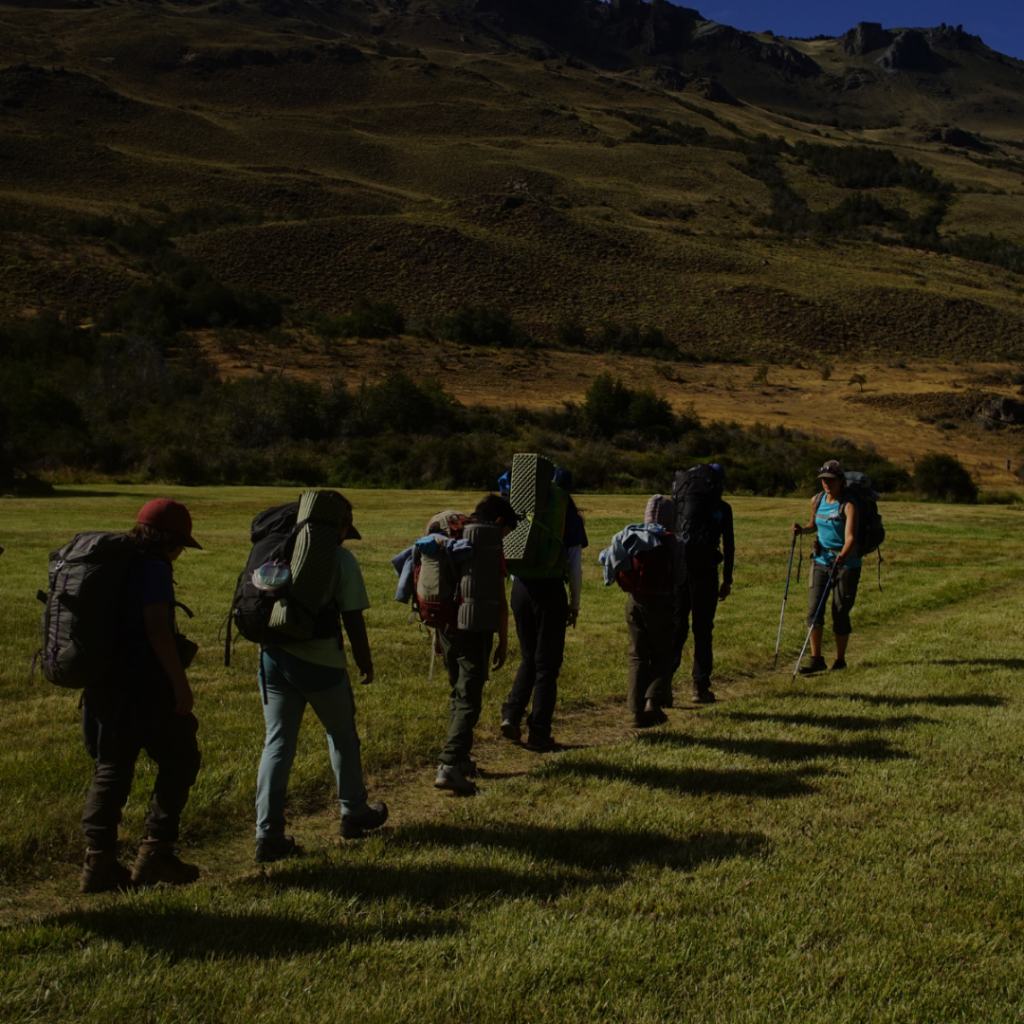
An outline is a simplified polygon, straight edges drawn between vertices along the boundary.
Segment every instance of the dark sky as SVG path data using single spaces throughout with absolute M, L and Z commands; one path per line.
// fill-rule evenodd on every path
M 1024 1 L 1016 0 L 887 0 L 732 0 L 672 0 L 680 5 L 697 9 L 702 16 L 747 31 L 771 30 L 780 35 L 806 37 L 822 34 L 837 36 L 860 21 L 881 22 L 885 28 L 908 27 L 932 27 L 944 22 L 952 25 L 963 24 L 965 30 L 982 38 L 987 45 L 1004 54 L 1024 59 Z

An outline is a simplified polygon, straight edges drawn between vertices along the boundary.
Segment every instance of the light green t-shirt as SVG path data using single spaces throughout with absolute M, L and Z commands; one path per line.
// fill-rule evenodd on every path
M 327 600 L 333 599 L 340 612 L 346 612 L 369 609 L 370 605 L 360 568 L 354 554 L 339 544 L 337 551 Z M 297 657 L 314 664 L 329 667 L 347 669 L 346 652 L 335 637 L 322 639 L 314 639 L 278 645 L 283 649 Z

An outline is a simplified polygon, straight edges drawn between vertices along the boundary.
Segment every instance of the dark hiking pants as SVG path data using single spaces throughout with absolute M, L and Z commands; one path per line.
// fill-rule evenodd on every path
M 450 682 L 449 723 L 448 731 L 440 760 L 442 764 L 456 765 L 469 758 L 473 743 L 473 730 L 479 719 L 482 706 L 482 691 L 488 677 L 494 634 L 490 632 L 461 632 L 450 636 L 443 631 L 438 631 L 441 651 Z
M 628 661 L 628 709 L 636 718 L 642 715 L 647 699 L 662 707 L 670 700 L 673 604 L 671 595 L 642 595 L 628 594 L 625 607 L 625 617 L 628 629 L 629 652 Z
M 532 697 L 532 710 L 526 718 L 530 741 L 542 741 L 550 738 L 552 721 L 557 698 L 557 681 L 563 660 L 568 613 L 568 600 L 564 584 L 560 579 L 522 581 L 516 578 L 512 586 L 511 601 L 521 653 L 521 661 L 510 692 L 502 710 L 502 718 L 520 724 Z
M 719 598 L 719 580 L 716 568 L 688 572 L 685 581 L 674 588 L 673 601 L 672 675 L 681 667 L 683 650 L 690 631 L 692 618 L 693 648 L 692 680 L 695 692 L 709 688 L 713 664 L 713 633 L 715 616 Z
M 123 708 L 98 714 L 90 708 L 88 698 L 83 708 L 83 731 L 86 749 L 95 762 L 94 776 L 87 794 L 83 811 L 82 826 L 90 848 L 96 850 L 115 850 L 123 809 L 129 797 L 138 757 L 143 749 L 157 766 L 157 775 L 150 798 L 145 821 L 148 837 L 172 843 L 177 840 L 181 815 L 200 767 L 200 755 L 197 742 L 198 721 L 193 714 L 177 715 L 168 710 L 158 711 L 151 709 L 142 714 Z

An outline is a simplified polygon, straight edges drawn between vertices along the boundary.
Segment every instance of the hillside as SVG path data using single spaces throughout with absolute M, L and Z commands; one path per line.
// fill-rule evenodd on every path
M 1024 354 L 1024 63 L 1001 55 L 962 27 L 907 29 L 860 24 L 840 39 L 793 40 L 741 32 L 660 0 L 220 0 L 213 4 L 90 0 L 0 3 L 0 317 L 12 322 L 49 307 L 86 324 L 142 282 L 174 284 L 165 249 L 221 282 L 286 295 L 292 304 L 285 328 L 345 313 L 361 300 L 394 302 L 410 324 L 427 326 L 466 304 L 500 307 L 545 342 L 597 333 L 608 323 L 659 329 L 686 358 L 891 363 L 910 359 L 1005 360 Z M 159 246 L 117 229 L 134 223 L 162 232 Z

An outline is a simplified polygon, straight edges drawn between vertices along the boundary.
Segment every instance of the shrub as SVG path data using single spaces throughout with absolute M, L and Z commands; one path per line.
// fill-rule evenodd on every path
M 335 318 L 320 315 L 314 322 L 315 330 L 324 338 L 343 338 L 354 337 L 370 339 L 381 339 L 401 335 L 405 330 L 405 320 L 393 302 L 384 302 L 372 304 L 360 299 L 351 313 Z
M 443 318 L 437 328 L 437 336 L 458 344 L 490 346 L 494 347 L 529 348 L 534 346 L 534 340 L 525 328 L 513 321 L 507 312 L 482 306 L 463 306 L 460 310 Z
M 978 496 L 978 488 L 967 469 L 956 457 L 948 454 L 933 453 L 925 456 L 916 463 L 913 478 L 913 485 L 916 490 L 928 497 L 960 503 L 976 503 Z

